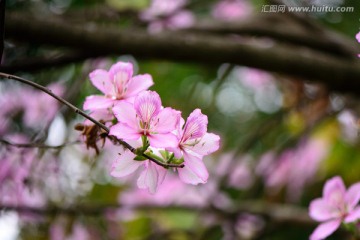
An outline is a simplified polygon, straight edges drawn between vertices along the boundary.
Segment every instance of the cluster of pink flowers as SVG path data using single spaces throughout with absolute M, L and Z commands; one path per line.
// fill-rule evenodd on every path
M 165 164 L 184 164 L 184 168 L 176 168 L 181 180 L 186 183 L 193 184 L 206 183 L 208 176 L 208 172 L 201 158 L 218 150 L 220 138 L 215 134 L 207 133 L 208 118 L 199 109 L 195 109 L 190 115 L 186 121 L 181 118 L 181 112 L 168 107 L 163 107 L 159 94 L 153 91 L 146 90 L 154 84 L 149 74 L 133 76 L 133 64 L 125 62 L 118 62 L 110 68 L 109 72 L 102 70 L 96 70 L 90 73 L 90 81 L 105 95 L 101 96 L 94 95 L 87 98 L 84 104 L 84 110 L 90 110 L 92 115 L 110 123 L 110 134 L 131 144 L 137 148 L 137 155 L 127 150 L 122 150 L 118 159 L 112 163 L 111 175 L 115 177 L 123 177 L 133 173 L 139 169 L 143 169 L 137 182 L 139 188 L 148 189 L 150 193 L 155 193 L 158 187 L 164 179 L 168 169 L 158 165 L 142 156 L 143 153 Z M 111 126 L 114 121 L 118 123 Z
M 324 239 L 333 233 L 337 229 L 340 227 L 341 223 L 349 224 L 350 223 L 356 223 L 360 218 L 360 206 L 357 205 L 360 199 L 360 183 L 353 184 L 347 191 L 342 178 L 337 175 L 326 182 L 323 191 L 323 196 L 312 201 L 309 208 L 309 213 L 312 218 L 317 221 L 322 222 L 314 231 L 310 237 L 310 240 L 317 240 Z

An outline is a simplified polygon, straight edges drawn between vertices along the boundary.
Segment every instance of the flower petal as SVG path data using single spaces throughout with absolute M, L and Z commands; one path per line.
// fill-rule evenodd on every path
M 140 138 L 141 136 L 141 134 L 139 132 L 125 124 L 119 123 L 110 128 L 110 130 L 109 135 L 113 135 L 120 139 L 129 140 L 135 140 Z
M 184 183 L 196 185 L 200 183 L 202 184 L 207 182 L 205 182 L 200 178 L 187 166 L 184 167 L 178 170 L 178 172 L 180 180 L 184 182 Z
M 344 220 L 345 223 L 348 223 L 356 221 L 360 219 L 360 206 L 357 207 L 349 213 L 345 219 Z
M 138 75 L 133 77 L 128 84 L 127 89 L 127 96 L 133 96 L 141 92 L 146 90 L 151 86 L 154 84 L 152 77 L 148 74 L 144 74 L 142 75 Z
M 178 158 L 179 159 L 183 156 L 182 151 L 178 145 L 175 147 L 167 147 L 166 150 L 174 153 L 175 158 Z
M 84 111 L 85 110 L 90 110 L 105 109 L 111 107 L 113 103 L 113 100 L 110 99 L 105 97 L 106 96 L 95 95 L 91 95 L 93 96 L 87 96 L 83 106 Z
M 178 139 L 174 134 L 170 133 L 163 133 L 165 134 L 160 133 L 158 134 L 152 134 L 148 136 L 149 141 L 151 146 L 155 148 L 170 148 L 178 146 Z
M 353 209 L 359 201 L 360 199 L 360 183 L 356 183 L 356 184 L 351 185 L 346 193 L 345 197 L 345 201 L 348 207 L 348 209 Z
M 113 177 L 123 177 L 128 175 L 132 173 L 138 169 L 145 162 L 139 161 L 137 161 L 133 160 L 135 156 L 135 154 L 134 154 L 128 150 L 127 150 L 122 153 L 121 153 L 120 157 L 113 162 L 110 173 Z
M 167 133 L 172 131 L 176 129 L 179 123 L 181 112 L 175 110 L 171 108 L 165 108 L 160 111 L 160 112 L 154 121 L 154 130 L 159 133 Z
M 182 141 L 185 142 L 188 140 L 202 137 L 207 131 L 207 128 L 208 120 L 206 115 L 202 114 L 200 109 L 195 109 L 189 116 L 185 124 L 183 134 Z
M 158 186 L 163 183 L 163 182 L 165 179 L 167 172 L 168 172 L 166 168 L 163 167 L 156 164 L 154 164 L 157 170 L 158 174 Z
M 137 184 L 139 188 L 144 189 L 148 189 L 148 191 L 152 194 L 156 193 L 158 185 L 161 183 L 159 175 L 158 170 L 155 165 L 155 164 L 149 161 L 147 163 L 146 169 L 143 171 L 138 179 Z M 163 175 L 161 178 L 163 179 Z
M 338 176 L 335 176 L 327 181 L 324 187 L 323 194 L 325 201 L 327 201 L 329 205 L 337 207 L 343 207 L 345 204 L 345 197 L 346 189 L 342 179 Z
M 131 78 L 133 74 L 133 64 L 129 62 L 117 62 L 116 64 L 112 65 L 109 71 L 109 76 L 110 80 L 112 80 L 114 85 L 119 86 L 116 84 L 121 83 L 127 83 Z
M 220 145 L 220 138 L 218 135 L 211 133 L 206 133 L 200 140 L 199 142 L 195 144 L 191 144 L 191 141 L 186 142 L 185 148 L 195 153 L 200 156 L 205 156 L 210 154 L 218 150 Z
M 314 200 L 310 203 L 309 210 L 309 214 L 312 219 L 319 221 L 326 221 L 333 218 L 338 217 L 339 217 L 340 214 L 338 210 L 335 208 L 331 206 L 329 206 L 325 200 L 321 198 L 319 198 Z
M 106 70 L 98 69 L 93 71 L 89 74 L 89 76 L 90 80 L 94 86 L 106 95 L 110 93 L 112 87 L 112 83 L 110 80 L 108 72 Z
M 156 92 L 152 91 L 146 91 L 139 93 L 139 95 L 135 98 L 134 103 L 134 107 L 136 111 L 137 114 L 144 123 L 149 123 L 152 118 L 158 114 L 161 108 L 161 101 L 160 97 Z
M 338 220 L 335 220 L 323 223 L 318 226 L 311 235 L 310 238 L 310 240 L 319 240 L 324 239 L 333 233 L 339 227 L 341 223 L 341 219 L 336 219 Z
M 196 185 L 200 183 L 206 183 L 208 178 L 208 172 L 205 165 L 204 164 L 201 159 L 195 156 L 189 155 L 191 154 L 184 153 L 184 155 L 185 163 L 184 161 L 185 167 L 183 168 L 179 168 L 178 170 L 179 178 L 184 182 L 190 184 Z
M 116 104 L 113 109 L 114 114 L 119 122 L 122 123 L 123 123 L 135 129 L 138 129 L 138 125 L 136 117 L 136 113 L 134 108 L 132 104 L 125 102 L 124 103 L 123 101 Z

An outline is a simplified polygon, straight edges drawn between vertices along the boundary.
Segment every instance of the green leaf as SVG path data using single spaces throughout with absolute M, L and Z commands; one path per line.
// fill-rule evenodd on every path
M 137 156 L 132 160 L 141 161 L 147 160 L 147 158 L 143 156 Z

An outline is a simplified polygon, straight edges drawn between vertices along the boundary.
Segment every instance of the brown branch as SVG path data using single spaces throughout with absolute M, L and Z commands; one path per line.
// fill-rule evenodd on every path
M 94 54 L 91 52 L 78 52 L 74 51 L 74 52 L 65 53 L 61 55 L 57 56 L 49 57 L 34 57 L 22 59 L 0 66 L 0 71 L 9 73 L 22 72 L 33 72 L 53 67 L 57 67 L 66 65 L 71 63 L 83 61 L 87 59 L 92 58 L 99 57 L 99 54 Z
M 0 73 L 0 77 L 7 79 L 14 80 L 27 84 L 42 91 L 46 93 L 71 109 L 76 113 L 86 118 L 101 128 L 106 131 L 107 135 L 109 132 L 109 128 L 107 127 L 102 123 L 96 120 L 78 108 L 61 97 L 55 94 L 49 89 L 43 86 L 31 81 L 17 76 L 4 73 Z M 168 167 L 183 168 L 185 164 L 168 164 L 160 162 L 157 160 L 143 153 L 142 156 L 159 165 L 164 167 Z M 126 148 L 132 152 L 136 154 L 136 149 L 121 139 L 117 139 L 114 135 L 109 137 L 113 139 Z
M 357 56 L 353 53 L 360 51 L 356 43 L 341 35 L 322 28 L 318 28 L 315 30 L 307 26 L 302 25 L 285 15 L 273 14 L 259 14 L 245 20 L 238 22 L 222 22 L 210 20 L 201 21 L 186 31 L 207 32 L 221 34 L 234 34 L 254 36 L 267 37 L 279 41 L 288 43 L 294 45 L 298 45 L 310 48 L 314 50 L 349 58 L 354 58 Z
M 309 80 L 317 80 L 326 84 L 331 90 L 354 93 L 360 95 L 360 60 L 342 59 L 305 48 L 276 44 L 270 47 L 262 47 L 252 41 L 244 41 L 228 36 L 222 36 L 204 35 L 179 32 L 172 32 L 150 35 L 145 30 L 133 29 L 123 29 L 92 25 L 79 26 L 69 25 L 63 22 L 55 22 L 40 20 L 33 17 L 31 22 L 25 16 L 9 14 L 6 24 L 7 30 L 7 35 L 20 40 L 36 43 L 54 45 L 73 48 L 84 51 L 91 51 L 98 54 L 132 54 L 138 57 L 191 61 L 198 63 L 221 63 L 225 62 L 248 66 L 300 77 Z

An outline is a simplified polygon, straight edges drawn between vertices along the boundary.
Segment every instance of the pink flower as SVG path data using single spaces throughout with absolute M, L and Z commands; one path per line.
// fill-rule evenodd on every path
M 325 223 L 320 224 L 314 231 L 310 237 L 311 240 L 323 239 L 332 234 L 340 225 L 343 220 L 346 223 L 353 222 L 360 218 L 360 207 L 356 206 L 360 199 L 360 183 L 353 184 L 346 192 L 346 189 L 342 179 L 338 176 L 336 176 L 327 181 L 324 187 L 323 192 L 323 197 L 313 200 L 310 204 L 309 210 L 309 214 L 312 218 L 316 220 Z
M 110 131 L 110 135 L 113 135 L 121 139 L 130 140 L 136 140 L 143 136 L 147 136 L 151 146 L 157 148 L 174 147 L 177 143 L 177 137 L 171 132 L 175 130 L 180 119 L 180 112 L 170 108 L 162 108 L 160 96 L 155 91 L 144 91 L 137 96 L 134 101 L 134 105 L 126 102 L 120 102 L 112 109 L 119 123 L 111 127 Z
M 120 156 L 120 157 L 114 161 L 112 165 L 110 174 L 114 177 L 118 178 L 127 176 L 133 173 L 142 166 L 143 169 L 137 182 L 138 187 L 142 189 L 148 189 L 149 192 L 153 194 L 157 191 L 158 186 L 162 183 L 166 175 L 167 171 L 166 169 L 154 163 L 149 160 L 141 161 L 137 161 L 133 159 L 137 156 L 128 150 L 123 151 Z
M 91 110 L 106 109 L 110 107 L 114 106 L 114 104 L 122 100 L 130 101 L 131 102 L 137 94 L 147 89 L 153 85 L 153 81 L 150 75 L 146 74 L 142 75 L 133 76 L 133 64 L 126 62 L 118 62 L 111 67 L 109 71 L 98 69 L 90 73 L 89 77 L 93 85 L 101 91 L 105 96 L 98 95 L 94 95 L 87 97 L 83 107 L 86 110 Z
M 255 91 L 260 89 L 264 89 L 268 88 L 269 85 L 274 85 L 272 76 L 268 73 L 264 71 L 253 68 L 242 68 L 239 72 L 239 76 L 242 83 L 247 87 Z
M 185 168 L 178 169 L 180 179 L 186 183 L 194 184 L 195 185 L 199 183 L 206 183 L 208 176 L 208 172 L 205 165 L 202 161 L 202 157 L 210 154 L 219 149 L 220 136 L 211 133 L 207 133 L 207 128 L 208 120 L 206 115 L 202 114 L 200 109 L 195 109 L 188 118 L 183 128 L 178 130 L 178 143 L 176 148 L 169 149 L 174 152 L 176 158 L 184 157 Z

